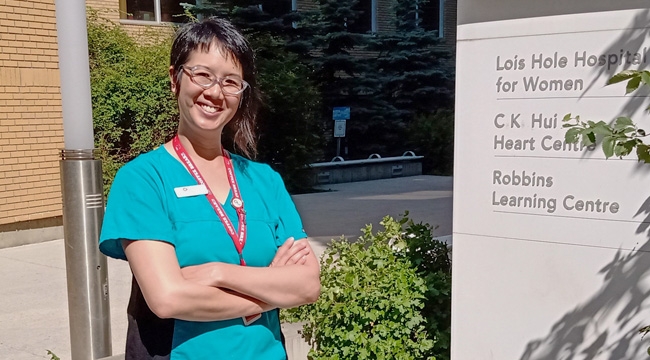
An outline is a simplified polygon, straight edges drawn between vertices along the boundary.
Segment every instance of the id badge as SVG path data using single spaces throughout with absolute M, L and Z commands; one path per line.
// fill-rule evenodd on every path
M 208 188 L 202 184 L 194 185 L 178 187 L 174 188 L 175 193 L 178 198 L 190 197 L 195 196 L 208 194 Z
M 256 314 L 248 316 L 242 317 L 244 324 L 245 325 L 247 326 L 253 323 L 259 319 L 261 318 L 261 312 L 260 314 Z

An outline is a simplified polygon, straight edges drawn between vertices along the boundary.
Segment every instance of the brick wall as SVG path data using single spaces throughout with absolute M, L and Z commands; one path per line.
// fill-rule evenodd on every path
M 120 2 L 119 0 L 86 0 L 86 6 L 98 12 L 101 17 L 108 19 L 114 22 L 118 22 L 120 18 L 120 12 L 119 8 Z
M 2 234 L 9 234 L 13 231 L 61 225 L 62 205 L 60 187 L 59 152 L 63 147 L 63 133 L 55 10 L 55 0 L 0 0 L 0 239 L 7 239 Z M 99 12 L 101 16 L 115 22 L 119 21 L 119 0 L 87 0 L 86 4 Z M 134 25 L 124 25 L 130 33 L 137 34 L 147 27 Z
M 133 24 L 122 24 L 121 26 L 125 29 L 129 36 L 135 39 L 140 42 L 156 41 L 159 35 L 161 39 L 167 36 L 174 34 L 177 28 L 174 24 L 164 23 L 158 24 L 154 23 L 150 25 L 144 24 L 145 25 Z
M 57 42 L 54 0 L 34 0 L 28 1 L 0 0 L 0 231 L 20 228 L 18 224 L 38 220 L 58 217 L 62 214 L 61 201 L 58 151 L 63 147 L 63 132 L 57 50 Z

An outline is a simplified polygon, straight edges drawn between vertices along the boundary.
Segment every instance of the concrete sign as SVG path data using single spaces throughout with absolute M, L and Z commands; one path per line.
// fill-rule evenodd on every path
M 650 300 L 646 300 L 650 285 L 650 246 L 648 235 L 650 204 L 650 165 L 639 165 L 634 158 L 606 160 L 600 147 L 564 143 L 563 116 L 569 112 L 584 119 L 609 122 L 621 115 L 630 116 L 642 125 L 647 124 L 646 97 L 636 93 L 625 96 L 625 85 L 604 86 L 610 76 L 625 69 L 650 69 L 650 12 L 646 9 L 634 9 L 638 1 L 621 1 L 618 10 L 588 11 L 589 5 L 600 1 L 577 1 L 569 15 L 556 12 L 560 4 L 548 4 L 556 11 L 552 15 L 539 8 L 540 17 L 532 13 L 504 16 L 510 8 L 526 7 L 531 1 L 504 1 L 490 4 L 489 19 L 480 21 L 481 9 L 488 5 L 476 0 L 459 1 L 454 198 L 452 359 L 457 360 L 474 359 L 643 359 L 650 344 L 642 339 L 636 330 L 650 323 Z

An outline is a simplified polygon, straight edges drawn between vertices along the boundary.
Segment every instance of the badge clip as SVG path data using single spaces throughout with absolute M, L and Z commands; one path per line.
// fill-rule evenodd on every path
M 247 326 L 253 323 L 259 319 L 261 318 L 261 314 L 262 313 L 258 314 L 247 316 L 242 317 L 244 324 L 245 325 Z

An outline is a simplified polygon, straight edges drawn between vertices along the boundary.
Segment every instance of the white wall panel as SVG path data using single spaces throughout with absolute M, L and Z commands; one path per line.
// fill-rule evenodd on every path
M 565 146 L 562 119 L 566 113 L 579 114 L 582 119 L 611 121 L 623 113 L 650 130 L 646 112 L 648 92 L 625 95 L 625 85 L 604 86 L 610 76 L 625 69 L 650 68 L 650 13 L 647 9 L 623 10 L 469 23 L 458 27 L 454 208 L 454 249 L 452 354 L 453 360 L 509 359 L 637 359 L 647 357 L 646 346 L 635 330 L 650 323 L 649 303 L 645 299 L 650 287 L 650 247 L 647 230 L 650 223 L 650 165 L 639 165 L 634 158 L 605 160 L 602 150 Z M 593 209 L 576 210 L 577 200 L 594 205 Z M 475 11 L 460 1 L 459 11 Z M 553 149 L 556 140 L 562 149 Z

